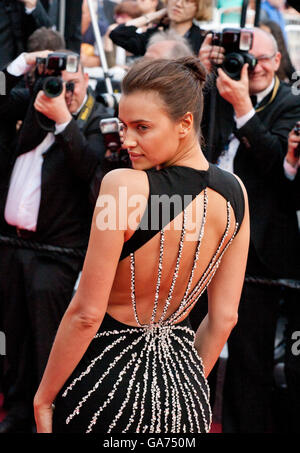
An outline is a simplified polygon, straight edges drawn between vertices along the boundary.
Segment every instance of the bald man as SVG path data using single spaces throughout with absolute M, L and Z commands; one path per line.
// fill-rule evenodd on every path
M 174 59 L 186 56 L 192 56 L 193 52 L 187 40 L 182 36 L 171 30 L 161 31 L 154 34 L 150 39 L 148 43 L 146 52 L 144 56 L 145 58 L 156 59 L 161 58 Z
M 300 97 L 293 95 L 289 86 L 279 81 L 275 74 L 280 62 L 281 55 L 278 51 L 276 42 L 271 34 L 255 28 L 253 44 L 250 53 L 258 59 L 254 70 L 248 71 L 247 64 L 243 67 L 240 80 L 233 80 L 222 69 L 218 67 L 215 124 L 210 150 L 211 160 L 223 168 L 238 175 L 243 181 L 247 189 L 249 200 L 251 228 L 251 240 L 246 274 L 251 277 L 267 279 L 299 279 L 300 272 L 299 257 L 299 234 L 295 207 L 292 203 L 289 184 L 285 177 L 283 163 L 287 148 L 288 134 L 300 116 Z M 229 355 L 227 363 L 223 399 L 223 432 L 269 432 L 275 429 L 272 417 L 273 361 L 275 332 L 281 298 L 285 295 L 288 308 L 299 298 L 299 292 L 283 292 L 280 287 L 261 284 L 245 283 L 240 303 L 239 320 L 229 339 L 228 345 Z M 209 35 L 203 44 L 200 59 L 209 66 L 208 56 L 220 55 L 219 49 L 212 48 Z M 294 380 L 296 386 L 290 389 L 294 402 L 298 401 L 299 411 L 300 378 Z M 203 133 L 207 132 L 206 126 L 212 119 L 208 114 L 209 104 L 203 124 Z M 298 316 L 300 331 L 300 304 L 298 303 L 298 315 L 294 313 L 292 317 Z M 287 362 L 291 356 L 291 351 L 287 350 Z M 300 365 L 299 358 L 298 371 L 299 375 Z

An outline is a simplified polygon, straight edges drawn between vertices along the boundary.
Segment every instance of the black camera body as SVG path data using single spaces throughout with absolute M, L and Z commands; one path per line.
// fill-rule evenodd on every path
M 115 117 L 100 120 L 99 126 L 105 143 L 105 147 L 108 152 L 105 157 L 105 162 L 104 167 L 106 170 L 110 170 L 114 168 L 130 168 L 130 161 L 127 150 L 122 148 L 122 145 L 120 135 L 120 121 Z
M 220 32 L 213 32 L 212 44 L 216 46 L 222 46 L 225 50 L 225 54 L 223 64 L 219 65 L 225 72 L 228 76 L 235 80 L 239 80 L 242 68 L 244 64 L 248 63 L 250 71 L 254 69 L 257 63 L 256 57 L 248 53 L 252 47 L 253 41 L 253 31 L 245 28 L 225 28 Z
M 100 124 L 99 124 L 102 135 L 104 140 L 106 150 L 107 149 L 113 153 L 120 151 L 122 146 L 121 143 L 119 132 L 119 122 L 118 118 L 113 117 L 115 118 L 109 118 L 100 120 Z
M 61 77 L 62 71 L 66 70 L 67 72 L 74 73 L 78 72 L 79 62 L 79 56 L 75 54 L 69 54 L 61 52 L 50 53 L 46 58 L 36 58 L 36 78 L 43 78 L 42 88 L 45 94 L 50 98 L 56 97 L 60 95 L 63 89 L 63 82 Z M 66 91 L 74 91 L 74 84 L 70 82 L 66 84 Z
M 298 137 L 300 134 L 300 121 L 298 121 L 295 126 L 293 130 L 293 131 Z M 296 149 L 295 147 L 294 154 L 295 158 L 299 158 L 300 156 L 300 143 L 297 147 Z

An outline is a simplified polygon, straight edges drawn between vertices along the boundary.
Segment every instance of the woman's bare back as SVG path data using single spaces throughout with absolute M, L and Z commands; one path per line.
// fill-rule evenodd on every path
M 201 191 L 188 205 L 185 210 L 185 233 L 182 239 L 183 210 L 165 226 L 163 237 L 163 252 L 161 248 L 161 232 L 157 231 L 154 236 L 130 255 L 120 260 L 108 303 L 108 314 L 122 323 L 134 326 L 137 325 L 137 314 L 140 324 L 149 324 L 153 315 L 155 300 L 157 305 L 154 322 L 158 322 L 163 312 L 165 321 L 177 310 L 183 299 L 189 297 L 200 280 L 200 285 L 194 296 L 189 303 L 189 308 L 183 311 L 177 321 L 184 319 L 188 314 L 192 307 L 209 282 L 218 259 L 235 233 L 236 225 L 236 216 L 232 207 L 224 195 L 214 190 L 213 178 L 209 178 L 211 186 Z M 212 165 L 207 172 L 198 172 L 191 168 L 183 167 L 179 168 L 182 178 L 177 184 L 177 188 L 181 195 L 192 195 L 184 191 L 185 180 L 183 177 L 201 178 L 205 173 L 212 174 Z M 134 258 L 134 290 L 136 309 L 136 315 L 132 305 L 132 266 Z M 201 238 L 198 259 L 194 261 L 197 248 L 199 244 L 199 235 Z M 156 180 L 156 175 L 152 173 L 152 185 Z M 160 272 L 159 267 L 160 255 L 162 259 Z M 166 202 L 164 209 L 170 208 Z M 153 195 L 150 188 L 150 197 Z M 176 186 L 173 193 L 176 194 Z M 210 264 L 212 268 L 208 271 Z

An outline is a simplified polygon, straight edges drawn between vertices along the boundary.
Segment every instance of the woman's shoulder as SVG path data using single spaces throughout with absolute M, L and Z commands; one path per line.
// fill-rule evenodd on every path
M 244 185 L 241 179 L 235 174 L 221 168 L 215 164 L 210 164 L 210 170 L 209 168 L 210 176 L 209 182 L 211 186 L 215 185 L 218 186 L 224 190 L 225 193 L 227 189 L 229 189 L 239 192 L 244 189 Z
M 216 165 L 212 164 L 210 166 L 210 170 L 209 187 L 221 194 L 231 205 L 234 210 L 238 223 L 241 224 L 244 216 L 245 210 L 245 206 L 247 202 L 247 193 L 244 185 L 241 179 L 236 175 L 220 168 Z
M 101 183 L 100 194 L 114 193 L 124 186 L 128 191 L 133 192 L 143 193 L 148 191 L 147 176 L 146 172 L 144 171 L 127 168 L 122 168 L 118 169 L 112 170 L 105 175 Z

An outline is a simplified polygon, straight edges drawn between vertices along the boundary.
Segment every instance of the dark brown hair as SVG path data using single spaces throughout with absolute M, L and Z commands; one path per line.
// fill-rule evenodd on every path
M 132 17 L 132 19 L 142 16 L 142 12 L 135 1 L 133 0 L 125 0 L 115 6 L 114 11 L 114 15 L 117 15 L 126 14 L 131 17 Z
M 27 48 L 28 52 L 31 52 L 45 50 L 50 50 L 55 51 L 61 48 L 65 48 L 65 41 L 63 36 L 57 31 L 44 27 L 40 27 L 31 34 L 28 39 L 27 44 Z
M 214 3 L 212 0 L 195 0 L 195 3 L 197 8 L 195 14 L 195 19 L 199 21 L 208 21 L 212 20 L 213 11 Z M 165 0 L 164 2 L 166 6 L 169 0 Z
M 192 112 L 194 119 L 194 127 L 196 132 L 200 133 L 200 123 L 202 118 L 203 106 L 203 95 L 202 91 L 206 76 L 206 72 L 198 58 L 191 56 L 174 59 L 160 59 L 149 61 L 141 60 L 134 64 L 122 81 L 122 94 L 127 95 L 137 91 L 154 91 L 158 93 L 165 104 L 166 112 L 173 121 L 178 121 L 188 112 Z

